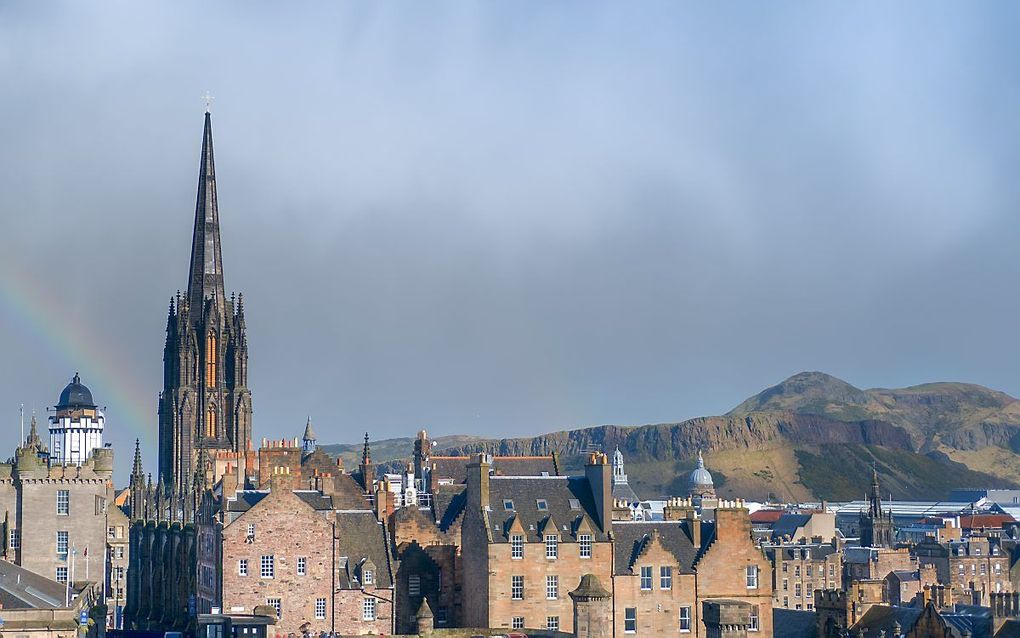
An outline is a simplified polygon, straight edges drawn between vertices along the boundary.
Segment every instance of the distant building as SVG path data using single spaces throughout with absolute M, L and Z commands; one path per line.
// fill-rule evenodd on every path
M 765 546 L 765 552 L 771 561 L 773 567 L 774 589 L 773 608 L 799 610 L 814 610 L 814 594 L 815 590 L 837 589 L 841 586 L 842 574 L 842 556 L 836 545 L 829 543 L 793 543 Z
M 49 419 L 49 465 L 83 465 L 95 450 L 103 447 L 103 434 L 105 419 L 102 411 L 94 404 L 91 390 L 80 382 L 80 376 L 76 373 L 71 381 L 61 392 L 53 415 Z
M 711 474 L 706 468 L 701 450 L 698 450 L 697 465 L 694 471 L 689 475 L 688 486 L 689 495 L 693 498 L 700 499 L 714 499 L 716 496 L 713 479 Z
M 860 522 L 860 543 L 863 547 L 890 548 L 895 544 L 895 532 L 893 523 L 892 512 L 883 510 L 877 472 L 874 468 L 868 511 L 861 513 Z

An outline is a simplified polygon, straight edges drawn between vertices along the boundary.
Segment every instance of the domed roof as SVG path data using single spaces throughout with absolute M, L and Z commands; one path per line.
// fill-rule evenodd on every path
M 59 398 L 58 403 L 55 407 L 58 409 L 73 408 L 77 407 L 82 408 L 92 408 L 96 407 L 93 401 L 92 394 L 88 387 L 81 383 L 77 372 L 71 382 L 62 391 Z
M 704 461 L 700 450 L 699 449 L 697 466 L 695 470 L 690 474 L 689 483 L 692 486 L 712 486 L 713 482 L 712 475 L 705 467 Z

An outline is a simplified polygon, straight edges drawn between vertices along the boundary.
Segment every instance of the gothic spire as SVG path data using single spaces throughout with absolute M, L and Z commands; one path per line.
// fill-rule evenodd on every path
M 133 466 L 132 473 L 132 478 L 139 477 L 139 478 L 143 477 L 142 459 L 140 449 L 140 442 L 138 438 L 136 438 Z
M 364 438 L 364 442 L 362 462 L 363 465 L 369 465 L 372 463 L 371 458 L 369 442 L 369 435 L 366 431 Z
M 882 515 L 881 497 L 877 471 L 877 467 L 873 464 L 873 474 L 871 488 L 871 494 L 869 500 L 869 510 L 872 517 Z
M 212 298 L 215 306 L 223 317 L 226 302 L 223 276 L 212 134 L 210 113 L 206 111 L 205 116 L 192 249 L 187 298 L 194 318 L 201 317 L 205 299 Z

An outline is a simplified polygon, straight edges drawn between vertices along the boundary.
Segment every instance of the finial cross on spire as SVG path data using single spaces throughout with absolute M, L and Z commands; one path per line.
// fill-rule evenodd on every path
M 211 104 L 215 99 L 207 90 L 202 97 L 205 103 L 207 113 L 211 111 Z

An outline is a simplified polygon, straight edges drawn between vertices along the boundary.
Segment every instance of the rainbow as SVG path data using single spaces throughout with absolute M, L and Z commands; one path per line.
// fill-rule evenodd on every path
M 143 448 L 153 449 L 156 443 L 157 399 L 155 389 L 142 387 L 130 372 L 132 366 L 121 359 L 116 348 L 101 348 L 97 337 L 89 332 L 87 322 L 74 320 L 64 309 L 58 307 L 57 300 L 44 292 L 49 288 L 36 280 L 20 264 L 11 262 L 0 253 L 0 314 L 6 315 L 28 335 L 32 336 L 58 361 L 67 362 L 59 380 L 55 380 L 54 397 L 75 371 L 81 371 L 84 382 L 94 391 L 98 404 L 112 407 L 107 416 L 110 424 L 120 432 L 131 431 L 143 442 Z M 120 454 L 131 454 L 128 449 Z

